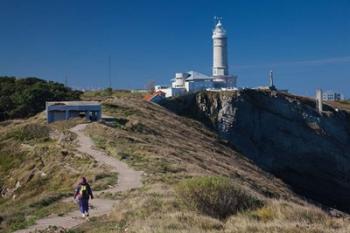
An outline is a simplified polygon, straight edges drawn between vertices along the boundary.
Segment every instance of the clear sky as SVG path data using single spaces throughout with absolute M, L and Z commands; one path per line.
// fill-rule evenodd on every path
M 161 84 L 168 84 L 175 73 L 193 70 L 210 74 L 212 62 L 211 32 L 214 25 L 213 16 L 221 16 L 228 35 L 230 72 L 239 76 L 238 82 L 239 86 L 250 87 L 266 84 L 269 70 L 273 69 L 277 86 L 302 95 L 313 95 L 316 88 L 331 89 L 342 92 L 350 98 L 350 0 L 229 0 L 225 1 L 176 0 L 138 0 L 93 1 L 85 0 L 0 0 L 0 75 L 12 75 L 21 77 L 32 76 L 63 82 L 67 75 L 69 85 L 76 87 L 108 87 L 108 56 L 112 57 L 112 83 L 114 88 L 143 88 L 148 81 L 153 80 Z

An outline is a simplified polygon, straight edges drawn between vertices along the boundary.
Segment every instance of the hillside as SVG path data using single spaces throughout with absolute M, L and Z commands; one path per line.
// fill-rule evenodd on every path
M 117 117 L 113 127 L 97 123 L 91 123 L 85 131 L 95 142 L 99 149 L 120 160 L 126 162 L 133 168 L 144 172 L 142 188 L 120 193 L 105 193 L 100 196 L 117 201 L 112 213 L 103 217 L 96 217 L 69 232 L 223 232 L 349 232 L 349 219 L 347 215 L 334 211 L 328 212 L 304 200 L 302 196 L 296 195 L 283 181 L 264 171 L 238 151 L 230 141 L 226 140 L 197 120 L 177 115 L 160 106 L 143 101 L 139 96 L 116 93 L 110 97 L 90 95 L 82 98 L 99 100 L 104 103 L 103 108 L 104 114 Z M 67 130 L 80 122 L 73 121 L 46 126 L 42 114 L 22 121 L 5 121 L 0 126 L 0 132 L 7 137 L 0 137 L 2 161 L 1 166 L 2 177 L 1 184 L 2 190 L 12 190 L 1 198 L 0 206 L 3 231 L 21 228 L 17 223 L 27 219 L 26 224 L 32 224 L 33 220 L 57 212 L 63 216 L 74 207 L 60 202 L 63 196 L 68 195 L 78 177 L 88 171 L 88 177 L 94 189 L 116 181 L 108 175 L 108 167 L 95 167 L 92 159 L 77 152 L 74 134 L 70 134 Z M 209 208 L 215 212 L 208 211 L 207 207 L 213 207 L 229 191 L 236 193 L 226 198 L 237 197 L 242 206 L 234 205 L 237 209 L 223 213 L 221 209 Z M 38 127 L 45 129 L 43 134 L 12 133 L 26 131 L 21 129 L 34 124 Z M 59 192 L 63 193 L 57 198 L 51 199 L 43 205 L 34 204 Z M 42 180 L 42 171 L 50 178 Z M 19 161 L 15 159 L 20 151 L 22 154 Z M 24 174 L 34 177 L 28 181 Z M 19 179 L 21 188 L 16 188 Z M 16 216 L 23 216 L 15 222 Z M 204 177 L 195 179 L 191 177 Z
M 80 121 L 63 122 L 47 125 L 43 118 L 43 113 L 26 120 L 5 121 L 0 123 L 0 190 L 1 194 L 0 201 L 0 232 L 9 232 L 23 228 L 34 223 L 36 220 L 54 213 L 62 215 L 77 207 L 72 203 L 64 203 L 60 202 L 64 197 L 71 196 L 74 186 L 82 174 L 86 175 L 89 180 L 93 180 L 95 190 L 103 189 L 116 182 L 117 178 L 116 173 L 111 173 L 106 166 L 96 166 L 96 162 L 88 156 L 77 151 L 74 140 L 76 136 L 68 131 L 69 128 L 80 122 Z
M 252 160 L 260 167 L 280 178 L 292 187 L 297 193 L 322 203 L 330 207 L 350 212 L 350 200 L 349 196 L 350 188 L 350 115 L 346 110 L 346 104 L 329 102 L 324 105 L 324 112 L 320 115 L 315 109 L 315 100 L 272 91 L 246 90 L 234 92 L 204 92 L 175 99 L 165 104 L 169 108 L 181 114 L 200 120 L 219 134 L 221 138 L 229 141 L 232 146 Z

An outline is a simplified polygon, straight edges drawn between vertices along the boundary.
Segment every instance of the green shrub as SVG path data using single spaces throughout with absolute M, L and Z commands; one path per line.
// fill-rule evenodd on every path
M 94 190 L 97 191 L 106 189 L 117 184 L 118 178 L 118 174 L 113 172 L 108 172 L 110 173 L 99 173 L 95 175 L 94 180 Z
M 73 90 L 59 83 L 44 80 L 36 78 L 27 78 L 21 79 L 13 77 L 0 76 L 0 121 L 17 118 L 22 118 L 32 116 L 44 110 L 46 101 L 69 100 L 79 100 L 80 96 L 82 92 Z
M 27 218 L 23 215 L 25 214 L 19 214 L 15 216 L 11 216 L 10 219 L 7 220 L 6 225 L 8 225 L 11 231 L 13 231 L 26 228 L 27 227 L 34 224 L 34 220 L 33 218 L 25 219 Z
M 277 213 L 276 209 L 271 208 L 271 206 L 265 206 L 263 207 L 258 209 L 250 212 L 246 214 L 250 217 L 256 219 L 260 221 L 266 222 L 268 221 L 272 221 L 272 220 L 277 218 Z
M 213 217 L 220 218 L 225 218 L 240 211 L 248 209 L 253 209 L 262 206 L 262 202 L 255 197 L 249 194 L 228 178 L 216 176 L 208 176 L 206 177 L 197 177 L 181 181 L 176 187 L 178 195 L 185 205 L 191 208 Z
M 39 140 L 42 141 L 50 139 L 49 138 L 49 129 L 47 126 L 38 124 L 29 124 L 22 127 L 20 127 L 16 129 L 9 134 L 9 136 L 14 138 L 20 141 Z
M 51 194 L 42 198 L 36 202 L 32 203 L 29 205 L 30 207 L 39 208 L 45 207 L 50 205 L 55 202 L 56 202 L 64 197 L 66 197 L 70 195 L 66 193 L 57 193 L 55 194 Z
M 20 166 L 20 165 L 23 161 L 25 157 L 25 153 L 24 153 L 20 150 L 18 150 L 18 144 L 16 143 L 6 143 L 0 142 L 0 184 L 2 179 L 6 180 L 6 175 L 14 168 Z M 2 188 L 2 185 L 0 185 L 0 189 Z

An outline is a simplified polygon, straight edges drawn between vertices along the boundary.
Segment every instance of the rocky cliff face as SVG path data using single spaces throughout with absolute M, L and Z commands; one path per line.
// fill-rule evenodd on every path
M 329 206 L 350 212 L 350 114 L 345 111 L 334 109 L 330 106 L 324 106 L 325 112 L 320 114 L 315 109 L 315 102 L 310 99 L 269 91 L 243 90 L 235 92 L 203 92 L 167 101 L 163 105 L 176 112 L 200 120 L 219 134 L 221 138 L 227 140 L 237 149 L 261 167 L 282 179 L 287 183 L 298 193 Z

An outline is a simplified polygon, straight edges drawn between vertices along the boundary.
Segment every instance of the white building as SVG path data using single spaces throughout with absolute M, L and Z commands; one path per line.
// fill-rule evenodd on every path
M 193 92 L 210 89 L 215 89 L 219 90 L 224 89 L 236 89 L 236 84 L 237 76 L 230 75 L 228 69 L 227 46 L 227 35 L 224 29 L 220 20 L 219 19 L 213 31 L 212 37 L 213 41 L 213 60 L 212 75 L 211 77 L 201 73 L 195 71 L 191 71 L 183 73 L 176 73 L 174 79 L 172 79 L 171 87 L 157 85 L 155 87 L 155 91 L 161 91 L 165 93 L 166 97 L 177 96 Z
M 185 87 L 171 87 L 159 85 L 156 85 L 155 88 L 155 92 L 161 91 L 161 92 L 165 93 L 165 97 L 179 96 L 182 95 L 186 94 L 186 90 Z
M 185 81 L 185 87 L 186 91 L 190 93 L 193 92 L 209 89 L 214 87 L 212 78 L 201 73 L 193 71 L 188 72 L 189 76 L 188 77 Z
M 213 88 L 213 79 L 210 77 L 204 74 L 198 72 L 192 71 L 190 71 L 186 73 L 176 73 L 175 77 L 172 81 L 172 88 L 177 89 L 177 88 L 184 89 L 188 93 L 204 90 L 211 88 Z
M 344 100 L 344 98 L 343 94 L 333 91 L 329 90 L 324 92 L 323 92 L 322 96 L 323 100 L 328 101 L 335 101 Z
M 171 86 L 172 87 L 157 85 L 155 87 L 155 91 L 161 91 L 165 93 L 167 97 L 185 95 L 183 94 L 214 88 L 213 83 L 213 79 L 210 77 L 198 72 L 192 71 L 188 71 L 190 72 L 182 73 L 176 73 L 175 78 L 170 81 L 172 81 Z

